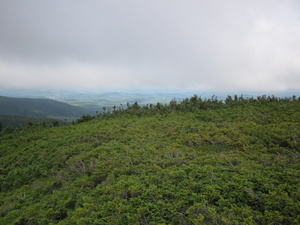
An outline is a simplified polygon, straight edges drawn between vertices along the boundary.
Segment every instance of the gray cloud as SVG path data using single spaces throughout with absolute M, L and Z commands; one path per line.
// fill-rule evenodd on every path
M 280 90 L 293 88 L 300 89 L 300 24 L 299 1 L 291 0 L 240 1 L 236 0 L 224 1 L 219 0 L 207 1 L 186 0 L 142 1 L 135 0 L 123 1 L 98 1 L 94 0 L 84 1 L 75 0 L 53 1 L 30 0 L 26 1 L 16 0 L 8 1 L 0 0 L 0 87 L 56 87 L 61 88 L 80 87 L 84 88 L 107 87 L 160 87 L 199 88 L 217 90 Z

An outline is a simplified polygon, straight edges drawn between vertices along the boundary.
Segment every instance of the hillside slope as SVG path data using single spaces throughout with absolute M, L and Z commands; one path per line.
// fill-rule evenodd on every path
M 16 116 L 8 115 L 0 115 L 0 126 L 2 126 L 2 129 L 6 130 L 6 132 L 11 131 L 17 128 L 23 128 L 27 126 L 37 125 L 38 124 L 43 124 L 45 128 L 47 126 L 51 126 L 55 125 L 55 126 L 71 124 L 71 123 L 72 122 L 63 120 L 63 121 L 56 118 L 48 118 L 28 117 Z M 74 119 L 76 118 L 71 117 Z M 69 117 L 65 118 L 66 119 Z
M 257 100 L 246 100 L 242 98 L 227 98 L 226 104 L 213 99 L 203 101 L 195 96 L 180 103 L 174 101 L 164 106 L 160 104 L 141 107 L 137 104 L 130 105 L 125 109 L 119 109 L 97 116 L 91 121 L 69 126 L 45 128 L 41 127 L 28 127 L 0 137 L 0 224 L 300 224 L 300 101 L 295 99 L 280 100 L 273 98 L 261 98 Z
M 16 98 L 0 96 L 0 115 L 10 115 L 30 117 L 48 117 L 48 118 L 52 117 L 56 118 L 57 117 L 79 117 L 88 112 L 85 109 L 60 102 L 54 100 L 46 99 L 21 98 Z

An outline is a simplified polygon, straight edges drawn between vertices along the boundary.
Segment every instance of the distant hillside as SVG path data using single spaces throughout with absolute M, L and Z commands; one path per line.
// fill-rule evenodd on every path
M 71 117 L 76 118 L 88 113 L 88 111 L 82 108 L 53 100 L 47 99 L 20 98 L 16 98 L 0 96 L 0 115 L 10 115 L 30 117 L 49 118 L 64 118 Z

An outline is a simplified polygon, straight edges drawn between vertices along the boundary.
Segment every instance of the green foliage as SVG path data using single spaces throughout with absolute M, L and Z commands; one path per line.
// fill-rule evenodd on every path
M 93 119 L 94 117 L 88 114 L 84 115 L 80 118 L 78 120 L 77 118 L 77 123 L 87 122 Z
M 36 118 L 28 117 L 14 116 L 4 115 L 0 115 L 0 119 L 2 124 L 2 128 L 5 129 L 14 129 L 23 128 L 27 126 L 41 126 L 48 127 L 53 125 L 53 119 L 49 118 Z M 58 123 L 58 125 L 64 125 L 69 124 L 69 122 L 56 119 L 55 121 L 59 122 Z
M 30 126 L 8 133 L 4 133 L 0 140 L 0 224 L 300 224 L 300 143 L 300 100 L 295 98 L 281 99 L 273 97 L 262 97 L 255 99 L 246 99 L 242 97 L 228 97 L 224 103 L 214 98 L 202 100 L 200 97 L 194 96 L 181 102 L 171 101 L 169 105 L 158 104 L 154 105 L 140 106 L 136 103 L 119 108 L 107 109 L 105 113 L 92 117 L 85 114 L 77 124 L 57 127 Z

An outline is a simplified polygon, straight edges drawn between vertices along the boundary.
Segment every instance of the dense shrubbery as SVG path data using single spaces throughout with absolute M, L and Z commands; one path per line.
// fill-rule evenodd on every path
M 227 97 L 225 103 L 214 98 L 203 100 L 196 96 L 181 102 L 171 101 L 169 105 L 158 104 L 154 105 L 140 106 L 136 103 L 123 108 L 115 107 L 94 117 L 85 115 L 75 125 L 45 128 L 41 126 L 34 126 L 3 135 L 0 140 L 0 189 L 0 224 L 300 224 L 300 143 L 300 101 L 294 97 L 289 99 L 281 99 L 263 96 L 256 99 L 245 99 L 241 96 Z
M 22 129 L 28 126 L 41 126 L 45 127 L 54 126 L 60 126 L 70 124 L 70 122 L 52 118 L 36 118 L 24 117 L 18 116 L 0 115 L 0 122 L 2 125 L 2 129 L 4 133 L 8 133 L 13 132 L 14 129 Z
M 122 104 L 119 108 L 115 106 L 108 109 L 104 108 L 104 113 L 96 115 L 102 117 L 100 116 L 112 117 L 124 114 L 134 114 L 139 116 L 144 115 L 163 114 L 172 112 L 176 111 L 185 112 L 194 112 L 204 110 L 208 110 L 226 108 L 232 108 L 233 106 L 237 106 L 241 107 L 246 104 L 249 105 L 261 106 L 265 104 L 278 103 L 285 103 L 294 101 L 295 102 L 299 102 L 300 98 L 297 99 L 296 96 L 289 98 L 278 98 L 274 96 L 260 96 L 256 98 L 244 98 L 242 94 L 239 98 L 236 94 L 232 99 L 232 96 L 228 96 L 224 101 L 218 100 L 216 96 L 213 96 L 209 99 L 203 99 L 195 94 L 193 97 L 185 99 L 181 101 L 172 100 L 169 104 L 165 104 L 157 103 L 156 105 L 150 104 L 145 105 L 141 106 L 136 102 L 130 106 L 129 102 L 125 108 L 123 108 Z

